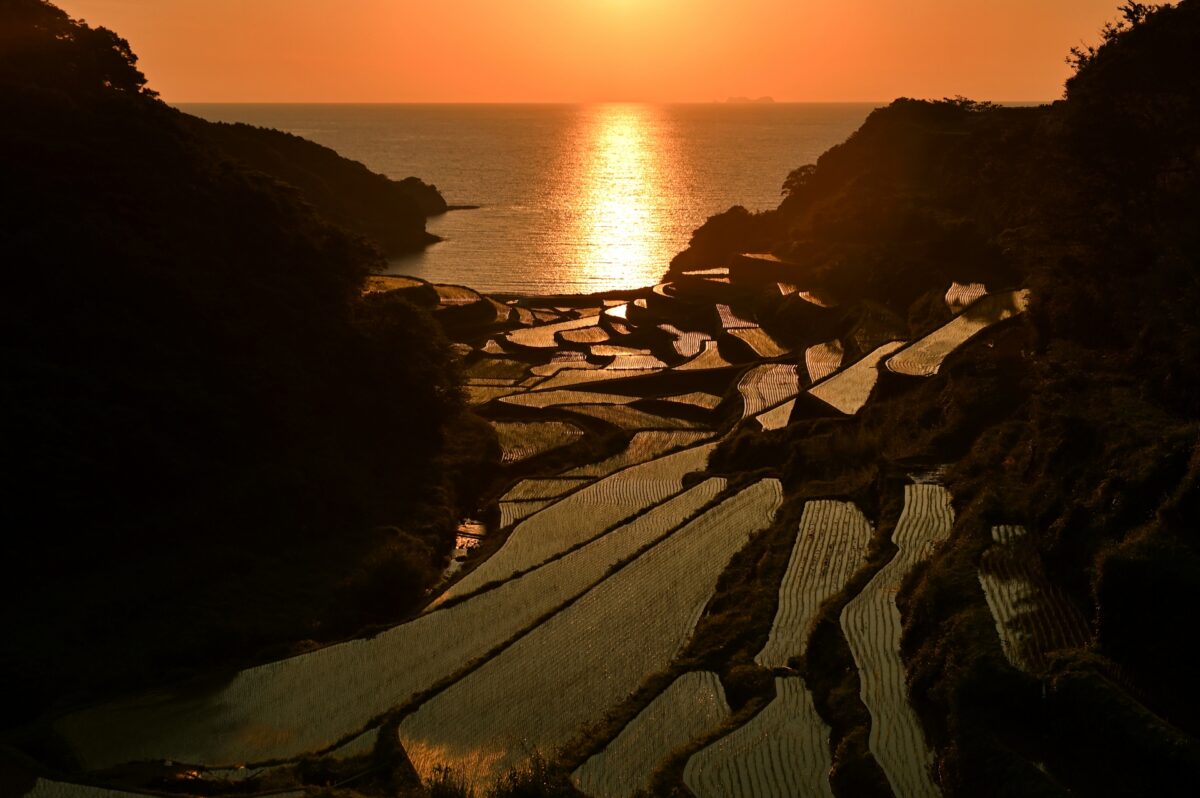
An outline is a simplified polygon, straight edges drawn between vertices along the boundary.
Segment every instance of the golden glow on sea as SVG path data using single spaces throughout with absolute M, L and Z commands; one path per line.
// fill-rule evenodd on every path
M 392 260 L 388 272 L 503 293 L 585 293 L 650 286 L 661 280 L 672 258 L 687 246 L 691 233 L 709 217 L 735 204 L 756 210 L 773 207 L 779 202 L 779 185 L 791 164 L 809 162 L 857 128 L 870 109 L 866 106 L 800 106 L 591 104 L 564 106 L 407 106 L 335 108 L 217 108 L 213 117 L 275 126 L 316 139 L 391 176 L 423 175 L 436 184 L 450 203 L 479 204 L 479 208 L 430 218 L 427 229 L 444 239 L 421 253 Z
M 577 268 L 582 282 L 602 287 L 636 285 L 637 280 L 663 271 L 672 254 L 662 250 L 661 243 L 667 220 L 660 218 L 658 200 L 667 189 L 662 178 L 664 171 L 670 171 L 670 164 L 660 164 L 659 159 L 670 158 L 670 153 L 655 149 L 649 128 L 658 112 L 654 107 L 635 105 L 597 105 L 587 135 L 586 163 L 578 193 L 578 239 L 581 243 Z

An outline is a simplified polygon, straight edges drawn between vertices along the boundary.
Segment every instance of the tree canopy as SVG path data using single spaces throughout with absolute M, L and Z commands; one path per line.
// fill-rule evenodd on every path
M 153 97 L 127 43 L 109 31 L 89 27 L 40 0 L 3 0 L 0 4 L 0 239 L 6 288 L 0 295 L 0 349 L 5 380 L 0 402 L 7 473 L 0 523 L 4 538 L 0 696 L 13 723 L 57 696 L 155 681 L 178 668 L 203 667 L 251 657 L 270 645 L 349 634 L 368 619 L 397 616 L 419 598 L 449 548 L 455 498 L 440 465 L 443 437 L 462 407 L 449 345 L 425 312 L 400 301 L 362 300 L 362 278 L 381 261 L 374 244 L 329 222 L 298 191 L 233 157 L 196 123 Z

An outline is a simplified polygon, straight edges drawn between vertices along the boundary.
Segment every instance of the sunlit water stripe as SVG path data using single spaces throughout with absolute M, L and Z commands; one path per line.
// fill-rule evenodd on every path
M 554 293 L 638 287 L 656 283 L 672 257 L 686 246 L 690 235 L 709 216 L 738 203 L 755 210 L 775 207 L 785 175 L 843 140 L 861 124 L 872 106 L 831 104 L 719 105 L 543 105 L 539 106 L 435 105 L 188 105 L 183 109 L 207 118 L 280 128 L 315 140 L 392 177 L 418 176 L 437 185 L 450 204 L 481 204 L 481 209 L 450 213 L 430 221 L 429 230 L 448 239 L 418 256 L 393 261 L 392 270 L 487 291 Z

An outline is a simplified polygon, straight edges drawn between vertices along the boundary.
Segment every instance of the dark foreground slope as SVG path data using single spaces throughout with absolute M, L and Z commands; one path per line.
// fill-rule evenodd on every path
M 403 613 L 436 575 L 451 543 L 446 533 L 459 499 L 443 455 L 444 441 L 464 429 L 456 372 L 445 340 L 426 314 L 399 300 L 362 300 L 362 278 L 380 257 L 371 243 L 325 221 L 295 191 L 232 159 L 191 121 L 152 97 L 126 43 L 107 30 L 87 28 L 41 0 L 0 2 L 0 250 L 6 285 L 0 295 L 5 481 L 0 516 L 4 552 L 0 559 L 0 701 L 6 726 L 51 703 L 247 659 L 270 646 L 334 638 Z
M 1200 279 L 1200 3 L 1187 0 L 1159 10 L 1130 3 L 1098 47 L 1073 53 L 1077 69 L 1062 101 L 1042 108 L 999 108 L 962 101 L 900 101 L 874 113 L 852 138 L 789 176 L 780 208 L 757 216 L 736 208 L 708 221 L 673 265 L 673 270 L 726 263 L 736 251 L 771 250 L 793 264 L 783 278 L 854 303 L 866 301 L 916 334 L 948 314 L 940 300 L 951 280 L 1033 288 L 1029 319 L 959 356 L 920 391 L 888 377 L 878 400 L 851 424 L 800 423 L 766 441 L 738 440 L 718 452 L 719 467 L 785 466 L 800 479 L 837 471 L 836 457 L 957 462 L 949 476 L 959 520 L 949 546 L 908 580 L 901 596 L 910 687 L 938 756 L 937 774 L 947 794 L 1181 794 L 1192 789 L 1200 757 L 1200 690 L 1190 658 L 1193 601 L 1200 592 Z M 1036 673 L 1019 673 L 1003 658 L 977 575 L 993 523 L 1025 525 L 1048 574 L 1089 617 L 1092 639 L 1088 649 L 1057 654 Z M 802 303 L 780 300 L 773 312 L 778 333 L 803 324 Z

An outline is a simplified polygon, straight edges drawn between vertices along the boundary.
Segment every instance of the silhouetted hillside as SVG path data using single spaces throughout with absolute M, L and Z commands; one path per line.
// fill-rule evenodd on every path
M 426 312 L 389 297 L 360 298 L 364 276 L 380 259 L 374 246 L 317 215 L 365 182 L 396 196 L 368 225 L 402 210 L 415 220 L 421 198 L 322 149 L 266 131 L 222 138 L 233 130 L 200 124 L 159 103 L 149 91 L 127 44 L 110 32 L 81 25 L 42 0 L 6 0 L 0 6 L 0 251 L 6 272 L 0 307 L 4 386 L 0 399 L 7 478 L 0 516 L 4 544 L 0 696 L 7 725 L 55 700 L 162 679 L 167 673 L 242 661 L 267 647 L 337 637 L 404 612 L 434 578 L 452 541 L 447 534 L 460 500 L 454 469 L 474 467 L 445 461 L 442 440 L 466 430 L 449 346 Z M 294 172 L 264 161 L 306 150 Z M 370 197 L 340 204 L 347 227 Z M 294 181 L 307 201 L 263 172 Z M 487 457 L 486 435 L 467 459 Z
M 920 389 L 891 376 L 881 382 L 881 397 L 851 422 L 809 419 L 765 440 L 740 437 L 718 451 L 716 468 L 781 466 L 793 480 L 826 479 L 851 485 L 855 463 L 948 462 L 959 522 L 944 551 L 910 578 L 900 596 L 911 689 L 938 755 L 937 771 L 947 795 L 1180 794 L 1189 790 L 1200 762 L 1200 688 L 1190 665 L 1190 601 L 1200 593 L 1200 540 L 1196 529 L 1200 484 L 1200 153 L 1200 2 L 1184 0 L 1169 8 L 1127 3 L 1098 46 L 1072 52 L 1076 69 L 1062 101 L 1038 108 L 1003 108 L 961 100 L 900 100 L 875 112 L 849 140 L 788 176 L 779 209 L 755 215 L 737 207 L 707 221 L 672 265 L 673 271 L 724 264 L 738 251 L 772 251 L 787 261 L 780 278 L 840 298 L 844 317 L 871 303 L 924 330 L 951 280 L 1034 289 L 1030 318 L 969 348 Z M 1024 524 L 1047 573 L 1089 619 L 1094 642 L 1089 650 L 1057 654 L 1042 673 L 1022 674 L 1005 662 L 979 585 L 979 568 L 994 524 Z M 804 325 L 805 302 L 777 299 L 766 315 L 781 330 Z M 852 733 L 844 730 L 835 771 L 854 773 Z M 829 696 L 840 690 L 833 670 L 805 675 Z
M 240 124 L 213 123 L 183 114 L 186 124 L 201 138 L 214 144 L 220 151 L 250 168 L 264 173 L 297 189 L 304 200 L 312 205 L 322 217 L 378 243 L 388 255 L 414 251 L 441 239 L 425 231 L 425 217 L 446 212 L 447 204 L 435 188 L 414 177 L 396 181 L 372 172 L 361 164 L 338 155 L 335 151 L 297 136 L 275 130 Z

